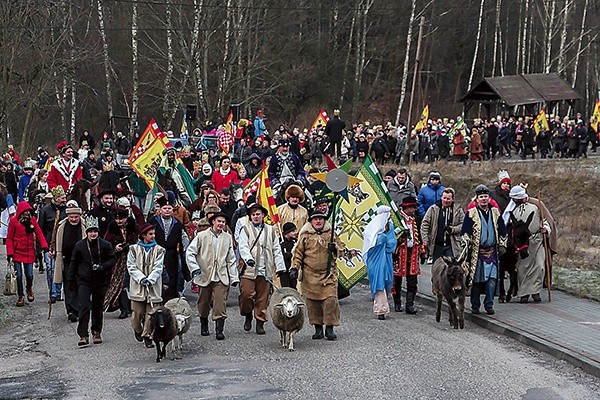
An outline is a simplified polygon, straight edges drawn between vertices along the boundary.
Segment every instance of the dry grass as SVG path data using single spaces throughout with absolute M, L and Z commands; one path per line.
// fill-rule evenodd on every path
M 454 162 L 440 162 L 433 164 L 412 164 L 408 169 L 415 184 L 419 185 L 426 182 L 430 170 L 438 170 L 442 175 L 442 183 L 447 187 L 453 187 L 456 191 L 456 201 L 466 206 L 469 199 L 474 196 L 474 188 L 482 183 L 492 188 L 497 184 L 497 174 L 500 169 L 507 169 L 514 183 L 527 183 L 529 196 L 537 197 L 539 192 L 558 224 L 558 254 L 553 258 L 558 270 L 562 268 L 565 272 L 556 277 L 558 285 L 574 293 L 600 299 L 600 218 L 600 187 L 598 177 L 600 170 L 600 158 L 595 157 L 582 160 L 541 160 L 518 162 L 502 160 L 490 162 L 461 164 Z M 382 173 L 387 172 L 393 166 L 384 166 Z

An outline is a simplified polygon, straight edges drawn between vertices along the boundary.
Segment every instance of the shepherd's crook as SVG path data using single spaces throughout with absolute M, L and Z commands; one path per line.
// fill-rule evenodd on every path
M 548 301 L 551 302 L 551 281 L 550 276 L 551 272 L 550 267 L 549 253 L 550 251 L 548 243 L 547 232 L 542 233 L 543 240 L 543 244 L 545 252 L 545 272 L 546 270 L 545 276 L 548 292 Z M 540 222 L 541 227 L 544 227 L 544 223 L 545 219 L 543 213 L 542 200 L 541 196 L 541 192 L 538 192 L 538 197 L 540 216 L 541 221 Z

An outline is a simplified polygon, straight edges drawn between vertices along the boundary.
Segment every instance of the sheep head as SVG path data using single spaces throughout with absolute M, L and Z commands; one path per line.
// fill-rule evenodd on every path
M 151 317 L 155 322 L 158 327 L 162 329 L 166 326 L 167 322 L 167 311 L 166 311 L 162 308 L 156 308 L 150 313 Z
M 304 307 L 304 303 L 300 302 L 295 297 L 289 296 L 283 299 L 280 303 L 275 305 L 275 308 L 280 310 L 281 314 L 287 318 L 292 318 L 297 315 L 300 310 L 300 307 Z
M 178 314 L 175 315 L 175 316 L 178 332 L 181 332 L 185 326 L 186 325 L 186 321 L 191 317 Z

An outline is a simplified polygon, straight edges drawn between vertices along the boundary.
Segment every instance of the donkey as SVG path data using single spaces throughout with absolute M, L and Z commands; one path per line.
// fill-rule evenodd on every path
M 529 255 L 528 251 L 530 235 L 531 237 L 530 225 L 534 217 L 534 213 L 532 212 L 529 214 L 525 222 L 518 220 L 514 217 L 513 213 L 511 211 L 510 216 L 511 224 L 512 228 L 511 228 L 509 233 L 512 239 L 514 245 L 514 249 L 516 253 L 518 253 L 521 259 L 526 259 Z
M 432 270 L 432 290 L 437 299 L 436 306 L 436 315 L 435 313 L 436 322 L 440 322 L 442 299 L 445 298 L 449 308 L 449 323 L 456 329 L 464 329 L 464 308 L 466 293 L 465 276 L 465 272 L 462 266 L 466 256 L 465 251 L 458 260 L 452 256 L 443 256 L 437 259 L 433 265 Z M 458 308 L 454 300 L 458 298 Z

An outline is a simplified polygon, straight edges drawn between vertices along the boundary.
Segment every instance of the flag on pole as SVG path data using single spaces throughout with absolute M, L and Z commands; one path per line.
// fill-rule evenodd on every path
M 130 153 L 129 164 L 136 174 L 145 181 L 150 189 L 154 189 L 157 172 L 159 166 L 165 149 L 172 146 L 165 134 L 159 128 L 154 119 L 151 120 L 147 127 Z
M 591 127 L 597 135 L 600 134 L 599 130 L 600 116 L 600 100 L 596 100 L 594 109 L 590 121 L 590 125 Z
M 368 154 L 355 176 L 363 181 L 348 187 L 349 202 L 341 201 L 337 202 L 335 213 L 336 218 L 335 225 L 335 231 L 348 250 L 356 250 L 360 253 L 363 247 L 364 235 L 364 230 L 367 225 L 376 214 L 376 209 L 381 205 L 386 205 L 392 208 L 391 218 L 395 227 L 402 227 L 400 214 L 398 208 L 389 195 L 386 184 L 372 158 Z M 361 280 L 368 273 L 361 255 L 347 260 L 337 259 L 337 265 L 340 272 L 339 281 L 344 288 L 349 289 Z
M 458 119 L 448 133 L 448 136 L 451 137 L 455 134 L 456 131 L 460 130 L 464 130 L 465 123 L 463 118 L 458 118 Z
M 264 161 L 263 164 L 259 180 L 260 178 L 256 197 L 258 205 L 259 204 L 266 208 L 268 212 L 268 215 L 264 221 L 272 225 L 278 224 L 280 220 L 278 215 L 276 203 L 273 195 L 268 176 L 268 170 Z
M 229 133 L 230 135 L 234 135 L 236 131 L 233 119 L 233 109 L 231 106 L 225 125 L 225 131 Z
M 427 102 L 422 112 L 421 116 L 419 120 L 415 125 L 415 129 L 417 132 L 427 127 L 428 123 L 429 115 L 429 106 Z
M 260 183 L 261 172 L 257 173 L 247 184 L 244 188 L 243 199 L 243 200 L 246 204 L 249 196 L 255 194 L 257 191 L 260 184 Z
M 217 134 L 219 137 L 217 140 L 217 144 L 224 154 L 228 155 L 230 151 L 235 142 L 233 135 L 226 130 L 227 128 L 223 129 L 222 127 L 217 130 Z
M 312 132 L 317 129 L 318 126 L 320 125 L 324 127 L 325 127 L 327 123 L 330 119 L 325 109 L 322 109 L 317 116 L 311 127 L 310 132 Z
M 543 107 L 540 112 L 537 116 L 534 121 L 534 128 L 536 136 L 539 135 L 539 134 L 541 130 L 548 131 L 550 130 L 548 122 L 546 116 L 545 110 Z
M 186 124 L 187 118 L 187 112 L 188 111 L 184 112 L 182 124 L 180 132 L 180 137 L 183 138 L 185 137 L 186 138 L 188 137 L 187 126 L 187 122 Z

